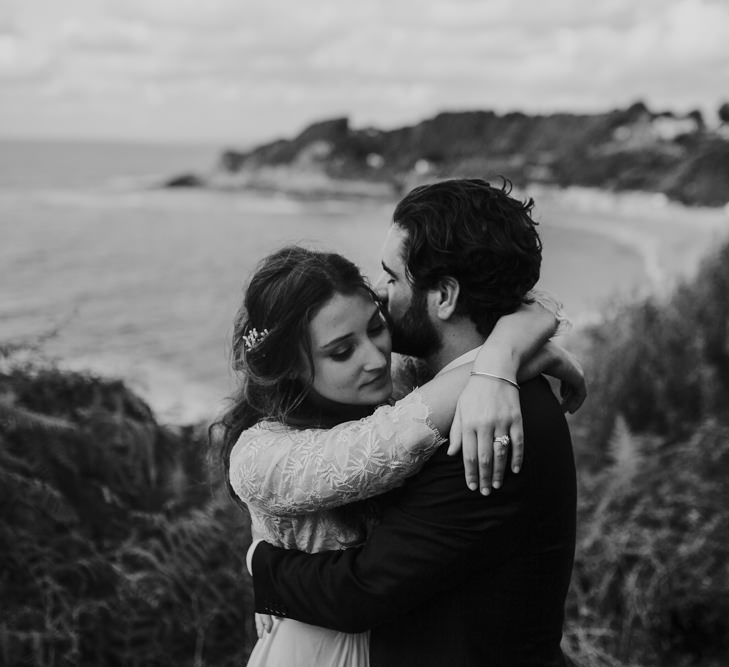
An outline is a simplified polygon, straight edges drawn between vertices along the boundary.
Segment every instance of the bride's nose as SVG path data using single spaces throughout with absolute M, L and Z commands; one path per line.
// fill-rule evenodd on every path
M 364 365 L 365 370 L 379 371 L 387 365 L 387 357 L 385 351 L 375 344 L 371 340 L 368 344 Z

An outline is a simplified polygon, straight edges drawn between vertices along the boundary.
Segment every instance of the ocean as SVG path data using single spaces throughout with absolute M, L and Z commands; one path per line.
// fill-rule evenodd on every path
M 208 418 L 218 410 L 234 381 L 227 367 L 232 318 L 240 303 L 245 282 L 260 258 L 286 243 L 299 243 L 339 251 L 357 262 L 372 278 L 378 277 L 379 253 L 395 202 L 369 201 L 298 201 L 281 194 L 160 189 L 154 186 L 173 174 L 211 169 L 217 157 L 218 147 L 57 142 L 2 141 L 0 147 L 0 342 L 43 339 L 42 350 L 63 366 L 124 379 L 149 402 L 162 420 L 178 423 Z M 559 297 L 576 323 L 593 320 L 612 302 L 668 286 L 695 270 L 699 257 L 725 235 L 729 222 L 725 210 L 686 209 L 646 195 L 616 196 L 580 190 L 561 191 L 533 190 L 544 250 L 541 286 Z

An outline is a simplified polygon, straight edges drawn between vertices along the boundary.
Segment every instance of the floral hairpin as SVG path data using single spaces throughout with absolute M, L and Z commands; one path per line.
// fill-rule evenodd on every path
M 269 331 L 268 329 L 263 329 L 260 333 L 256 328 L 252 328 L 248 334 L 243 336 L 244 346 L 246 351 L 250 351 L 264 340 Z

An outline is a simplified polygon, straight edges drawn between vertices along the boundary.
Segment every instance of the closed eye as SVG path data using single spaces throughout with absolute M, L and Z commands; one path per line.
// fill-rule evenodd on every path
M 349 346 L 341 350 L 337 350 L 329 354 L 330 358 L 336 361 L 344 361 L 349 358 L 352 354 L 353 350 L 352 346 Z
M 371 336 L 376 336 L 380 334 L 386 330 L 386 326 L 384 322 L 380 319 L 377 323 L 371 326 L 368 331 Z

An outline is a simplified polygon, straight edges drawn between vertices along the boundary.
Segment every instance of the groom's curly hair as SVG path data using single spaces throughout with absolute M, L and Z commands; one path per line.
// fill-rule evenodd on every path
M 542 254 L 542 245 L 531 214 L 534 203 L 532 199 L 522 202 L 510 196 L 512 184 L 505 180 L 498 188 L 481 179 L 456 179 L 415 187 L 395 208 L 393 222 L 407 233 L 403 248 L 403 258 L 413 290 L 418 291 L 434 289 L 444 277 L 457 279 L 460 288 L 456 314 L 467 316 L 474 322 L 482 335 L 488 335 L 499 317 L 513 312 L 528 299 L 526 295 L 539 279 Z

